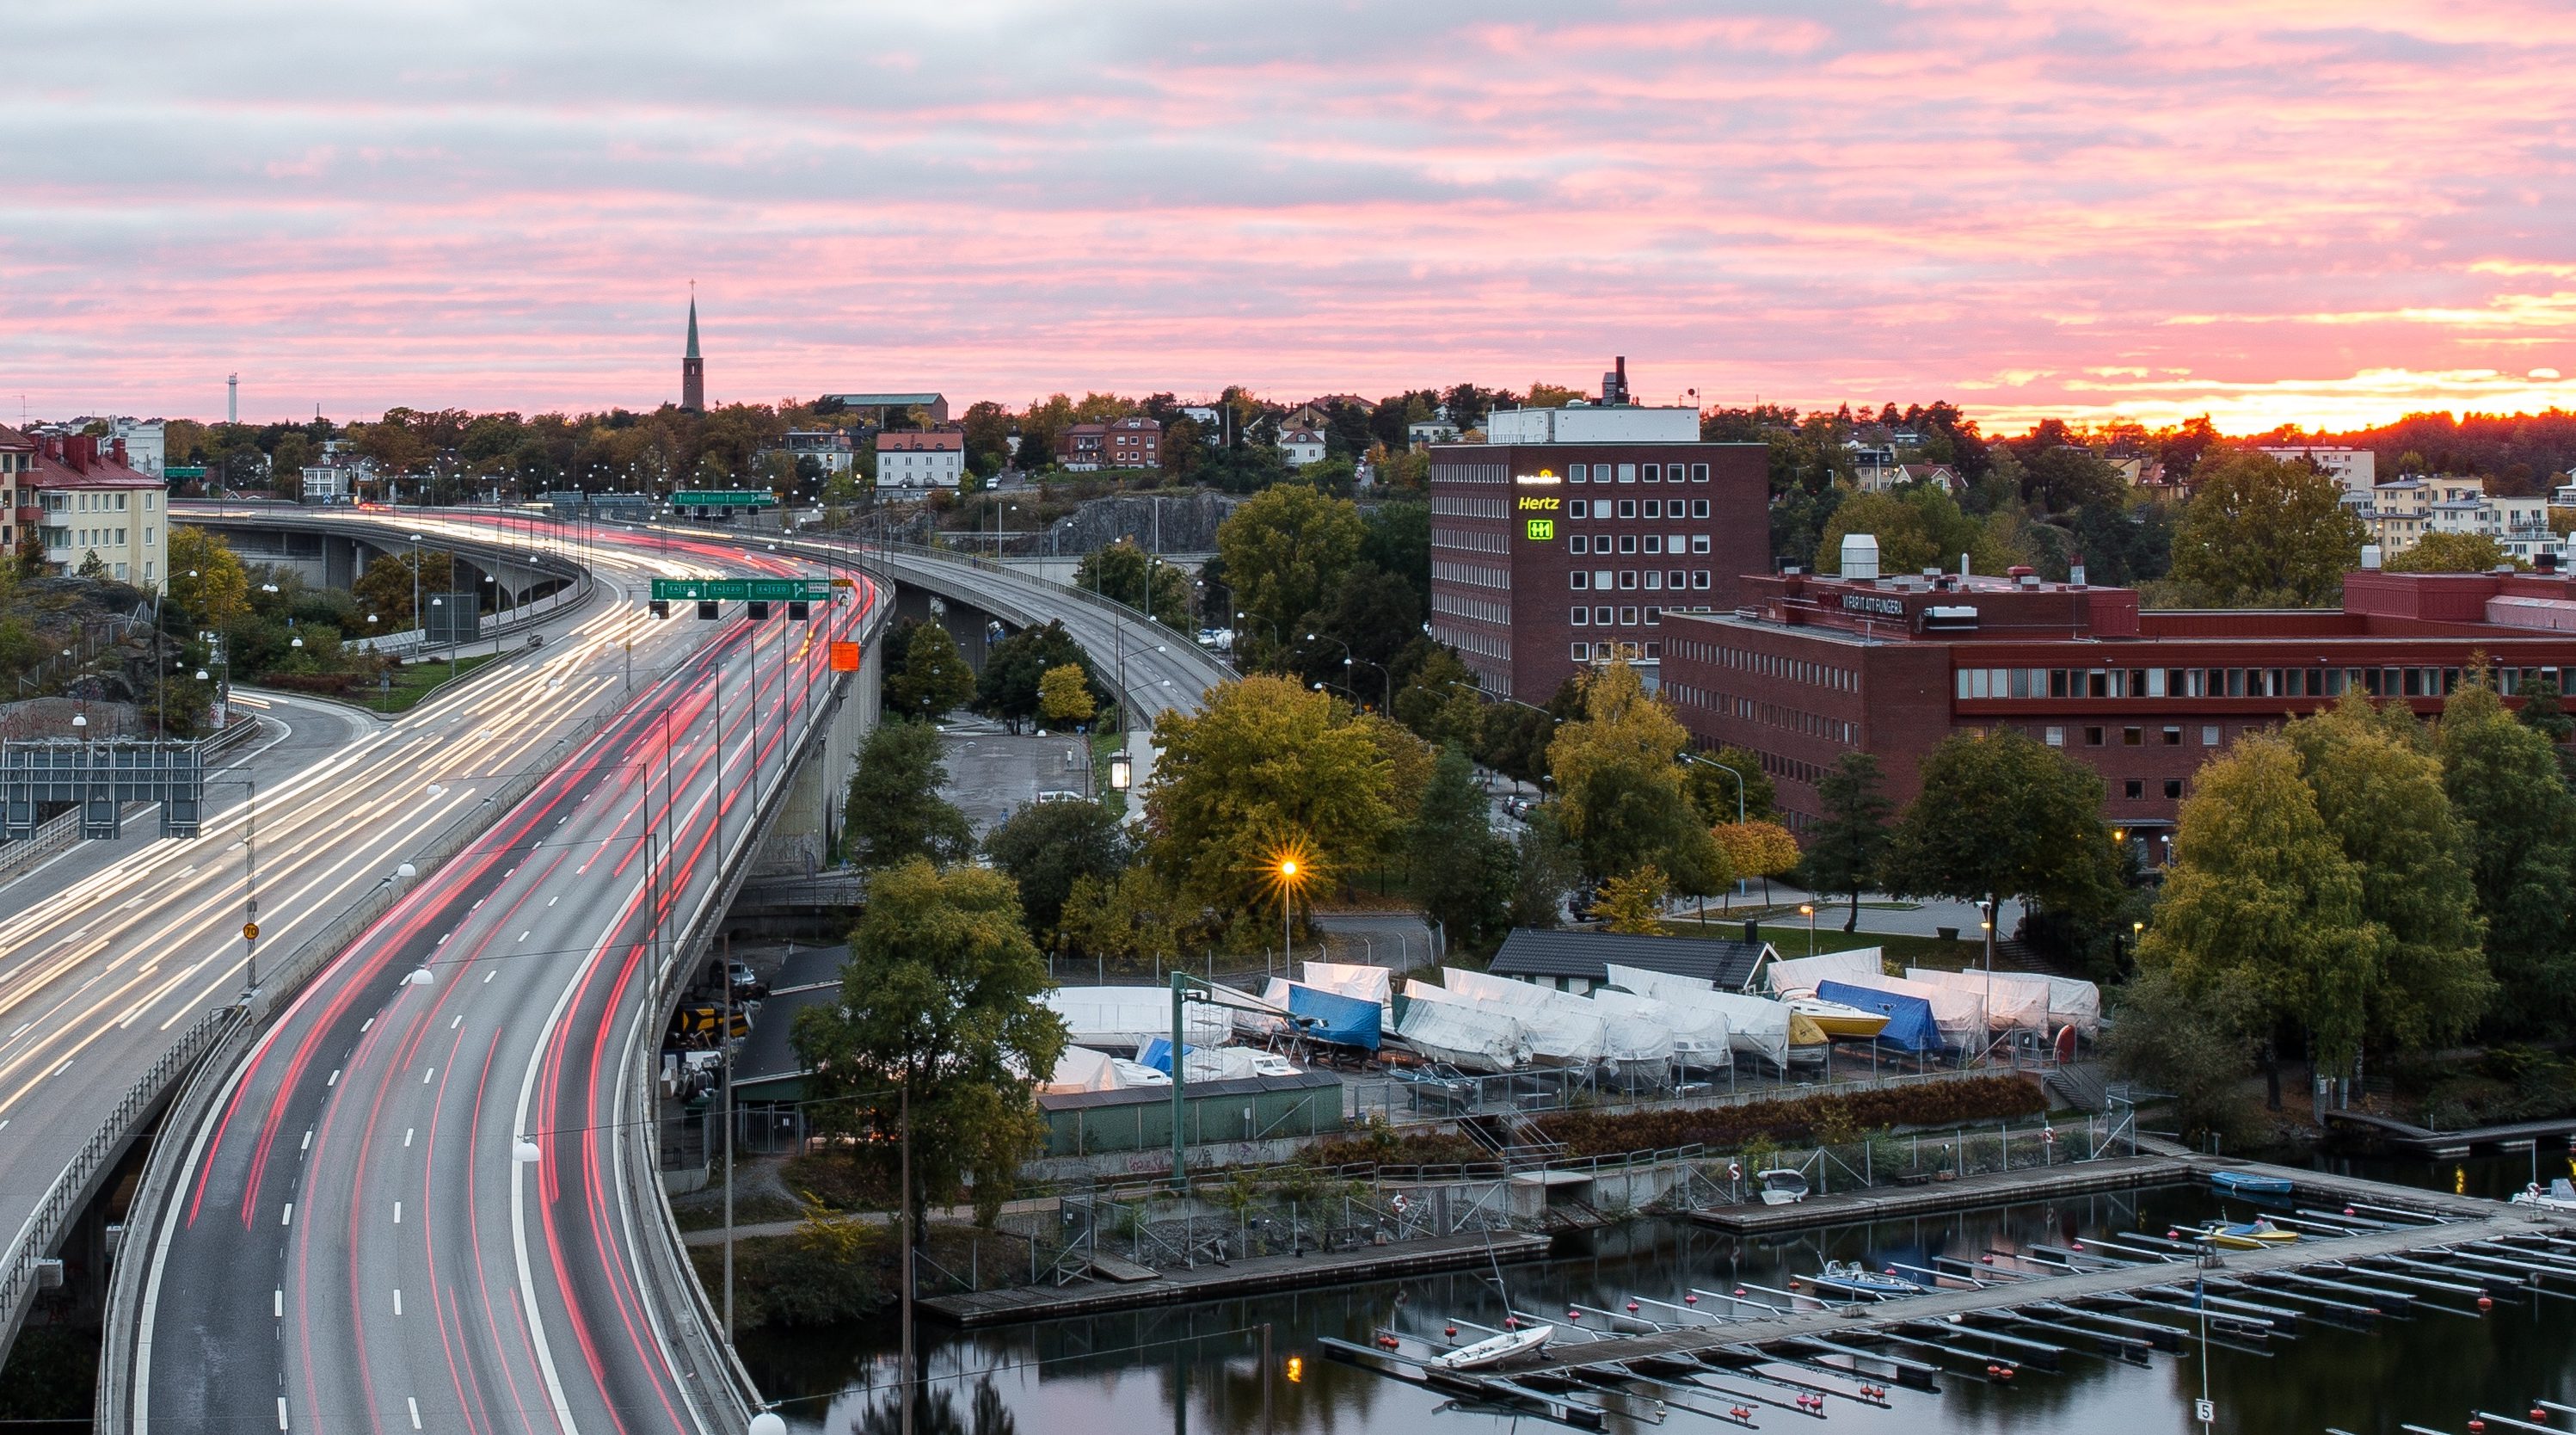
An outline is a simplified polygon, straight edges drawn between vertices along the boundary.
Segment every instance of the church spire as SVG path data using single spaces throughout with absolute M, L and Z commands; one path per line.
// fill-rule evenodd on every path
M 697 313 L 694 300 L 694 285 L 690 299 L 686 350 L 684 357 L 690 359 L 700 359 Z
M 686 349 L 682 362 L 682 394 L 679 407 L 688 411 L 704 411 L 703 361 L 700 349 L 697 316 L 694 298 L 694 284 L 692 280 Z

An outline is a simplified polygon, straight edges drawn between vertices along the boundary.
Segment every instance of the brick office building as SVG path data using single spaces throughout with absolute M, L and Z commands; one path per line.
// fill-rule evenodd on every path
M 2557 572 L 2512 575 L 2357 572 L 2347 576 L 2342 611 L 2142 611 L 2135 591 L 2044 582 L 2017 569 L 2011 577 L 1839 579 L 1792 574 L 1749 578 L 1744 606 L 1732 611 L 1665 615 L 1662 690 L 1701 743 L 1751 749 L 1774 779 L 1784 823 L 1803 830 L 1819 816 L 1815 781 L 1847 751 L 1877 754 L 1892 798 L 1908 802 L 1918 789 L 1918 762 L 1952 731 L 2010 726 L 2088 763 L 2104 777 L 2106 819 L 2135 833 L 2155 862 L 2195 769 L 2235 737 L 2329 705 L 2348 689 L 2401 700 L 2430 717 L 2482 654 L 2507 697 L 2537 676 L 2563 683 L 2576 665 L 2576 582 Z
M 1486 442 L 1438 444 L 1431 449 L 1431 629 L 1433 638 L 1456 649 L 1489 694 L 1543 703 L 1578 667 L 1622 653 L 1653 675 L 1665 653 L 1668 613 L 1687 608 L 1729 610 L 1742 600 L 1744 577 L 1769 567 L 1766 445 L 1700 443 L 1697 410 L 1612 403 L 1496 412 L 1488 417 Z M 1605 394 L 1624 400 L 1624 365 L 1605 377 Z

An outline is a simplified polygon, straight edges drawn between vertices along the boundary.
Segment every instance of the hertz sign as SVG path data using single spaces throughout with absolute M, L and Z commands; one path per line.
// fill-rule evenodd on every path
M 1518 511 L 1525 515 L 1533 513 L 1553 513 L 1561 510 L 1562 502 L 1558 497 L 1525 495 L 1519 497 L 1516 504 Z M 1553 541 L 1555 522 L 1553 518 L 1528 517 L 1525 522 L 1525 536 L 1530 541 Z

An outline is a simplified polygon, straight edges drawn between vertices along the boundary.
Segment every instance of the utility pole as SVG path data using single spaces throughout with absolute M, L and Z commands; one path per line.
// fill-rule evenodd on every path
M 718 941 L 723 997 L 720 1043 L 721 1063 L 719 1104 L 724 1120 L 723 1157 L 723 1203 L 725 1234 L 723 1253 L 723 1313 L 726 1339 L 730 1345 L 735 1338 L 734 1295 L 735 1243 L 734 1222 L 734 1119 L 731 1101 L 732 1041 L 732 974 L 729 934 L 719 932 Z
M 913 1302 L 915 1284 L 912 1185 L 910 1180 L 909 1067 L 907 1062 L 899 1095 L 899 1221 L 903 1242 L 901 1262 L 900 1411 L 902 1435 L 912 1435 L 914 1428 L 914 1377 L 915 1343 Z

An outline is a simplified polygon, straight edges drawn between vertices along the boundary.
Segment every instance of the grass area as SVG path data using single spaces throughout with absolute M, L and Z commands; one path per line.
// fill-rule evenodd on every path
M 402 666 L 389 674 L 392 686 L 362 691 L 353 700 L 372 710 L 389 715 L 406 711 L 416 705 L 439 687 L 496 660 L 501 654 L 483 653 L 457 656 L 452 669 L 447 662 L 435 660 Z
M 1828 928 L 1821 920 L 1813 933 L 1813 952 L 1819 954 L 1877 946 L 1895 967 L 1914 966 L 1960 970 L 1980 963 L 1983 949 L 1976 942 L 1944 940 L 1936 936 L 1841 931 L 1838 923 Z M 1741 938 L 1741 916 L 1722 921 L 1714 911 L 1705 927 L 1696 920 L 1664 922 L 1664 934 L 1682 937 Z M 1809 935 L 1802 922 L 1793 924 L 1775 921 L 1765 925 L 1764 936 L 1778 948 L 1782 956 L 1792 958 L 1809 956 Z
M 1110 797 L 1112 790 L 1109 786 L 1112 760 L 1125 752 L 1126 734 L 1122 732 L 1106 732 L 1094 730 L 1089 736 L 1094 801 L 1103 801 Z

